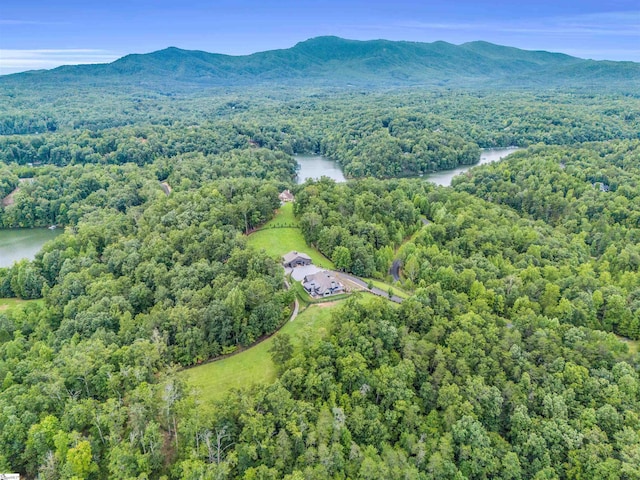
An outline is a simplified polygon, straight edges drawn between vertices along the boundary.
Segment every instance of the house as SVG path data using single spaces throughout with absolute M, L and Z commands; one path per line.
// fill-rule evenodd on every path
M 609 185 L 606 184 L 602 182 L 594 182 L 596 183 L 592 183 L 592 186 L 599 189 L 599 191 L 604 192 L 608 192 L 609 190 Z
M 292 193 L 291 193 L 289 189 L 288 189 L 286 190 L 285 190 L 279 194 L 279 198 L 282 203 L 285 203 L 294 201 L 294 197 Z
M 283 256 L 283 264 L 285 268 L 294 268 L 300 266 L 310 265 L 312 262 L 311 257 L 303 253 L 300 253 L 296 251 L 293 251 L 288 253 Z
M 345 291 L 343 286 L 335 277 L 331 272 L 323 271 L 305 276 L 303 282 L 303 286 L 310 295 L 314 297 L 321 297 L 341 293 Z

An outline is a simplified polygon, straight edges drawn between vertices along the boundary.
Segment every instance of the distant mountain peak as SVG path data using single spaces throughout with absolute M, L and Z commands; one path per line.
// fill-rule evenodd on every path
M 249 55 L 235 56 L 183 49 L 173 46 L 147 54 L 130 54 L 109 64 L 61 67 L 57 69 L 0 77 L 0 86 L 41 85 L 54 85 L 62 81 L 68 84 L 97 86 L 104 85 L 145 85 L 148 89 L 177 90 L 216 86 L 284 85 L 339 87 L 353 85 L 369 88 L 397 86 L 484 88 L 545 88 L 563 86 L 618 86 L 629 90 L 640 89 L 640 64 L 629 62 L 597 62 L 545 51 L 530 51 L 478 41 L 456 45 L 441 41 L 426 43 L 404 41 L 374 40 L 360 41 L 331 36 L 320 36 L 303 41 L 290 48 L 260 52 Z

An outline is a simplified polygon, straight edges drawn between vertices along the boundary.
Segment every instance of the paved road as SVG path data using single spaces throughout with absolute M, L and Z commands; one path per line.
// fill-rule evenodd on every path
M 297 316 L 299 312 L 299 302 L 297 298 L 296 297 L 294 304 L 294 309 L 292 313 L 289 321 L 291 322 L 294 321 Z
M 299 312 L 299 302 L 296 295 L 294 302 L 294 309 L 289 320 L 290 322 L 294 321 L 297 316 Z M 285 285 L 288 291 L 289 288 L 290 290 L 290 285 L 286 279 L 285 281 Z
M 394 260 L 389 271 L 389 272 L 392 276 L 395 282 L 400 280 L 400 270 L 401 262 L 399 259 L 395 259 L 397 260 Z
M 375 295 L 383 297 L 388 299 L 396 303 L 402 303 L 403 298 L 399 297 L 395 295 L 389 297 L 388 292 L 380 289 L 376 287 L 369 289 L 367 284 L 368 283 L 358 277 L 345 273 L 340 272 L 336 274 L 340 276 L 349 280 L 363 287 Z

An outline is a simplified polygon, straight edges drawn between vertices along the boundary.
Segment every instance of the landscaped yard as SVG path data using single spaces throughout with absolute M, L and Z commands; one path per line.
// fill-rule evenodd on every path
M 293 206 L 290 202 L 280 208 L 275 218 L 269 222 L 260 230 L 251 234 L 248 238 L 248 244 L 257 249 L 264 249 L 269 256 L 279 259 L 285 254 L 291 251 L 297 251 L 305 253 L 311 257 L 314 264 L 324 268 L 333 269 L 334 267 L 333 263 L 313 248 L 308 246 L 305 241 L 301 231 L 297 226 L 298 224 L 293 214 Z M 290 225 L 296 225 L 293 227 L 287 227 Z
M 310 305 L 331 302 L 346 299 L 351 293 L 344 293 L 336 294 L 325 297 L 314 298 L 309 295 L 307 291 L 303 287 L 301 282 L 293 280 L 291 283 L 291 289 L 295 292 L 300 304 L 301 308 L 306 307 Z
M 201 398 L 209 400 L 216 400 L 221 398 L 231 389 L 249 386 L 253 384 L 265 384 L 273 382 L 276 378 L 276 369 L 269 352 L 274 336 L 249 349 L 224 359 L 182 371 L 183 376 L 192 386 L 199 387 Z M 292 343 L 296 348 L 300 348 L 303 339 L 306 335 L 312 343 L 325 336 L 329 328 L 331 313 L 341 302 L 313 305 L 301 312 L 293 322 L 289 322 L 278 332 L 273 336 L 285 333 L 290 334 Z
M 276 215 L 273 219 L 266 223 L 264 227 L 267 228 L 277 226 L 293 226 L 297 227 L 299 225 L 298 221 L 295 217 L 293 211 L 293 203 L 286 203 L 279 208 Z

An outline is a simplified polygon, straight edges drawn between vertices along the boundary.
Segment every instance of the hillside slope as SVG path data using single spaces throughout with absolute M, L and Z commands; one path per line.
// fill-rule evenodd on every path
M 66 66 L 47 71 L 35 71 L 0 77 L 0 87 L 69 85 L 96 86 L 121 85 L 168 90 L 176 90 L 214 86 L 304 85 L 343 87 L 432 86 L 529 88 L 538 86 L 553 87 L 620 87 L 627 90 L 636 90 L 640 85 L 640 64 L 629 62 L 613 62 L 585 60 L 562 54 L 537 51 L 528 51 L 481 42 L 454 45 L 444 42 L 424 43 L 380 40 L 366 41 L 347 40 L 335 37 L 318 37 L 300 43 L 289 49 L 266 51 L 244 56 L 233 56 L 186 50 L 173 47 L 147 54 L 130 54 L 109 64 Z

